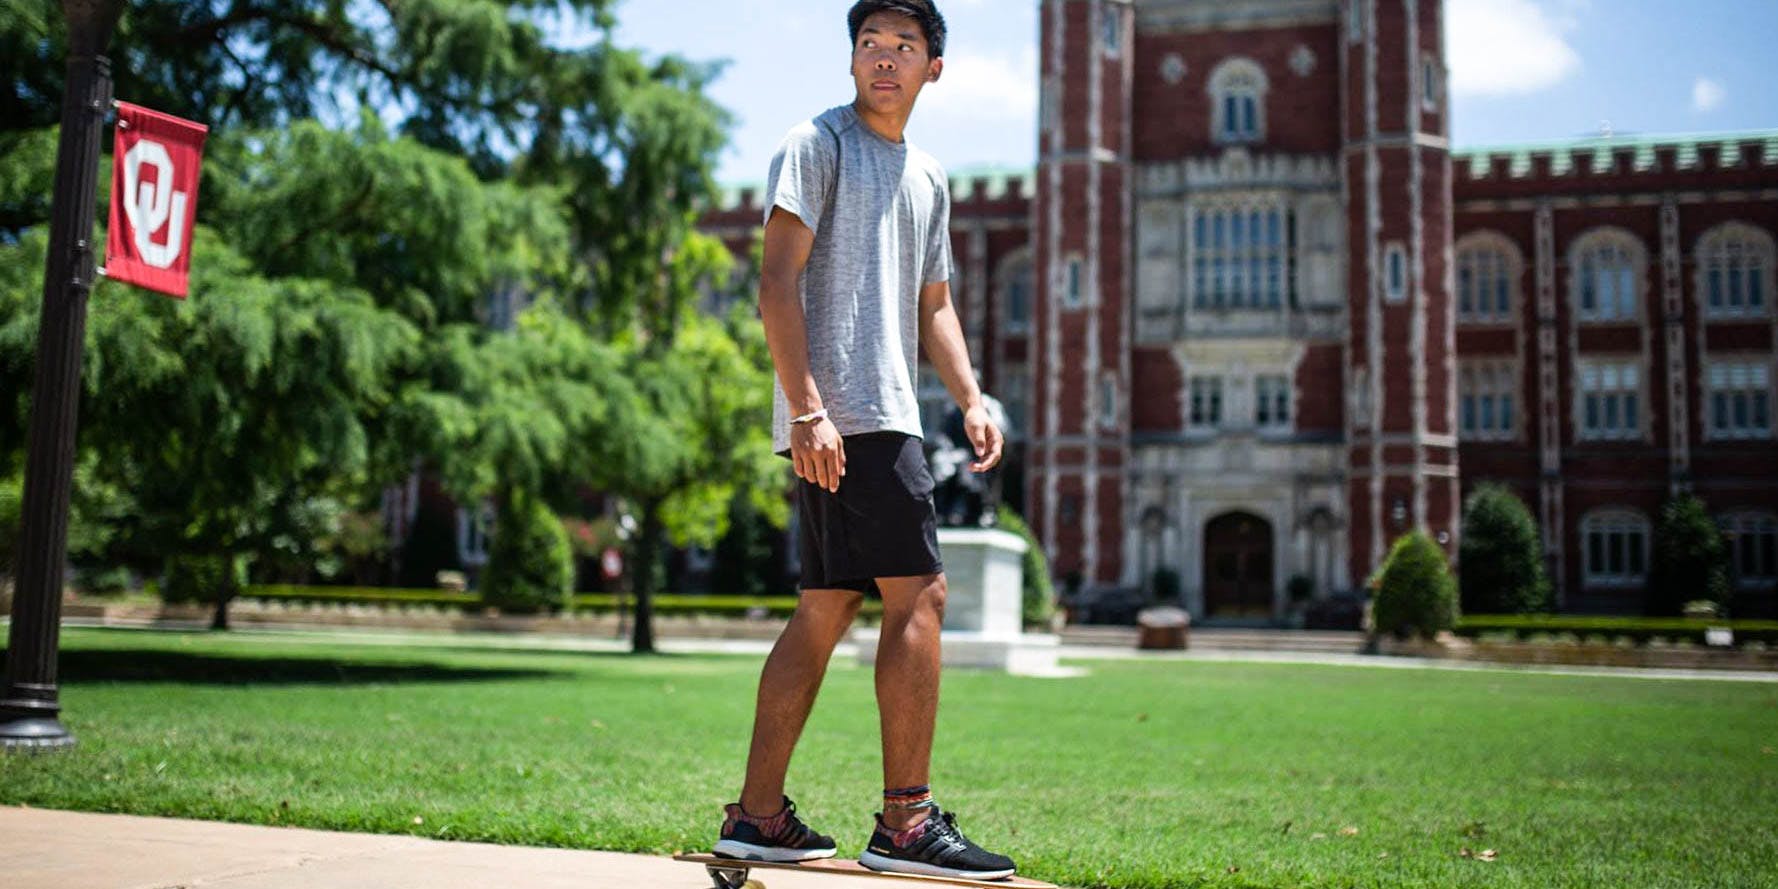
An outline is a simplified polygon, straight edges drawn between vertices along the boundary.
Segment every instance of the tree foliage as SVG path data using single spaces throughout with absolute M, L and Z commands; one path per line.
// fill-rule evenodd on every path
M 128 493 L 129 510 L 111 509 L 109 559 L 179 563 L 184 577 L 235 575 L 190 567 L 205 560 L 260 567 L 330 559 L 343 522 L 373 506 L 378 488 L 405 476 L 418 456 L 458 499 L 568 512 L 588 486 L 617 494 L 644 518 L 631 562 L 650 592 L 663 545 L 713 544 L 726 532 L 730 503 L 741 497 L 772 525 L 785 525 L 784 465 L 769 452 L 770 358 L 758 320 L 745 310 L 723 319 L 698 317 L 698 298 L 731 278 L 723 245 L 694 231 L 697 210 L 715 193 L 712 171 L 730 119 L 703 91 L 720 68 L 669 56 L 651 59 L 614 43 L 613 0 L 368 0 L 141 0 L 127 4 L 110 52 L 118 97 L 209 124 L 189 301 L 176 301 L 103 282 L 91 295 L 79 444 L 94 488 Z M 0 386 L 0 478 L 15 478 L 23 444 L 67 35 L 54 0 L 22 0 L 0 9 L 0 67 L 14 88 L 0 97 Z M 532 306 L 511 319 L 499 306 Z M 100 169 L 102 210 L 110 171 Z
M 1685 602 L 1704 598 L 1726 607 L 1730 594 L 1730 566 L 1727 548 L 1719 529 L 1709 516 L 1702 500 L 1691 494 L 1683 494 L 1670 499 L 1663 505 L 1654 536 L 1647 613 L 1656 616 L 1681 615 Z
M 1456 584 L 1444 551 L 1425 531 L 1416 530 L 1402 536 L 1395 541 L 1380 571 L 1378 589 L 1373 608 L 1373 621 L 1376 632 L 1391 634 L 1400 639 L 1413 634 L 1430 641 L 1439 631 L 1451 629 L 1457 617 Z
M 1497 484 L 1482 484 L 1473 491 L 1464 507 L 1459 563 L 1462 612 L 1473 614 L 1517 614 L 1547 612 L 1553 610 L 1552 591 L 1544 570 L 1542 547 L 1535 521 L 1523 502 L 1510 489 Z

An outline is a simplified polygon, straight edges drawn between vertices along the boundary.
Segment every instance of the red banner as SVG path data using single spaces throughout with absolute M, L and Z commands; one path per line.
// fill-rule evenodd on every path
M 188 291 L 188 271 L 202 152 L 207 126 L 120 101 L 116 103 L 117 112 L 107 254 L 105 264 L 105 276 L 184 299 Z

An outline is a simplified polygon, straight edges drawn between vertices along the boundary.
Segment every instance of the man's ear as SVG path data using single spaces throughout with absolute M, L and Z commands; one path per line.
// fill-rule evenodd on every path
M 931 60 L 929 67 L 928 83 L 937 82 L 940 78 L 944 65 L 943 57 Z

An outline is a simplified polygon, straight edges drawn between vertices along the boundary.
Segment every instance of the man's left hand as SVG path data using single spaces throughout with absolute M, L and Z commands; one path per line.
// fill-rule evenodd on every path
M 970 464 L 970 469 L 975 472 L 985 472 L 999 463 L 1002 454 L 1003 438 L 1001 431 L 991 419 L 985 406 L 976 406 L 968 409 L 963 418 L 965 433 L 972 444 L 978 459 Z

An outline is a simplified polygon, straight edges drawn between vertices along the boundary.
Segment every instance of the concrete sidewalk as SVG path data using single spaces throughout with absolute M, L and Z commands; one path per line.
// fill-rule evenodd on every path
M 501 886 L 524 889 L 707 889 L 711 883 L 702 866 L 661 856 L 445 841 L 405 836 L 361 834 L 180 819 L 0 806 L 0 884 L 10 889 L 473 889 Z M 882 889 L 893 884 L 877 878 L 773 871 L 758 875 L 774 889 Z

